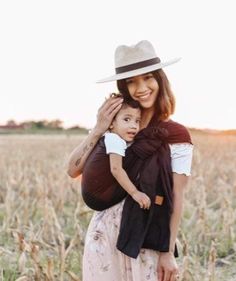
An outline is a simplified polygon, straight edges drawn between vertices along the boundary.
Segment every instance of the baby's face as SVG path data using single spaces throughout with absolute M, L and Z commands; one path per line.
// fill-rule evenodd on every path
M 132 142 L 135 136 L 138 132 L 140 127 L 141 114 L 141 110 L 138 108 L 133 108 L 129 106 L 123 108 L 120 108 L 122 109 L 118 112 L 111 125 L 111 132 L 118 134 L 119 136 L 127 142 Z

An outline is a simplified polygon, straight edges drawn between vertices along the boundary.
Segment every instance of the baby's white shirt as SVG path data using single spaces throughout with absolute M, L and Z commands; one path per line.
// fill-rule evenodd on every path
M 125 151 L 127 147 L 127 144 L 125 140 L 124 140 L 117 134 L 109 132 L 106 132 L 105 135 L 104 141 L 106 149 L 106 153 L 108 154 L 113 153 L 118 154 L 124 157 L 125 155 Z

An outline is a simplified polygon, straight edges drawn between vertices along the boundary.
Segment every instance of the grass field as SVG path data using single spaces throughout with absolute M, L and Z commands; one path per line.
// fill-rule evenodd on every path
M 5 135 L 0 138 L 0 280 L 9 281 L 44 280 L 53 281 L 81 280 L 81 263 L 83 244 L 87 226 L 92 213 L 82 202 L 80 194 L 80 182 L 69 178 L 66 173 L 65 163 L 68 155 L 81 140 L 83 136 L 47 135 L 43 136 L 33 135 L 9 136 Z M 180 255 L 178 262 L 181 268 L 181 280 L 190 281 L 236 280 L 236 223 L 236 136 L 222 136 L 206 135 L 194 133 L 192 137 L 195 144 L 191 178 L 186 193 L 185 208 L 179 236 L 179 249 Z

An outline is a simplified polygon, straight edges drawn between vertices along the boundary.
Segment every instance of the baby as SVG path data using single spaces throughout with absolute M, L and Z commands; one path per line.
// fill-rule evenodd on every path
M 149 197 L 144 193 L 139 191 L 133 183 L 132 183 L 122 165 L 123 157 L 125 157 L 125 151 L 128 146 L 132 144 L 135 136 L 139 131 L 141 115 L 141 109 L 138 102 L 132 100 L 128 101 L 124 101 L 121 108 L 114 118 L 109 128 L 109 130 L 100 140 L 90 155 L 83 169 L 82 184 L 82 195 L 86 204 L 94 210 L 101 210 L 111 206 L 109 205 L 116 203 L 114 200 L 120 201 L 121 197 L 125 197 L 127 193 L 139 204 L 141 208 L 149 209 L 151 202 Z M 114 177 L 117 182 L 115 185 Z M 120 191 L 122 187 L 124 191 Z

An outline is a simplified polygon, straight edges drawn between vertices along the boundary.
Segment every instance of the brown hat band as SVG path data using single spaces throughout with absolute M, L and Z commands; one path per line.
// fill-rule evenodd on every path
M 162 62 L 159 60 L 161 59 L 157 57 L 152 59 L 147 60 L 132 64 L 116 68 L 115 71 L 116 69 L 116 74 L 124 73 L 125 72 L 134 70 L 145 67 L 153 65 Z

